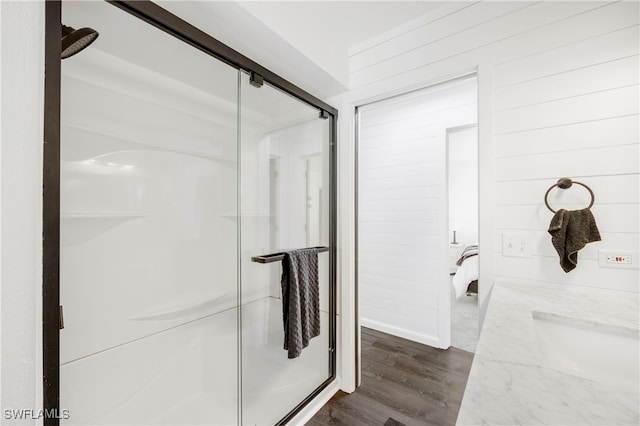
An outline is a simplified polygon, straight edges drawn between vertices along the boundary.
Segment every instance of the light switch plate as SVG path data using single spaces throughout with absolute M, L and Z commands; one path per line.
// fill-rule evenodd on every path
M 533 253 L 533 239 L 531 233 L 517 233 L 505 232 L 503 235 L 503 239 L 502 252 L 503 256 L 520 257 L 532 257 Z

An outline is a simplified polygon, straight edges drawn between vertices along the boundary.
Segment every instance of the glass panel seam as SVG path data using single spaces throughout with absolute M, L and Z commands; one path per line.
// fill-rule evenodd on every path
M 238 306 L 237 313 L 237 395 L 237 406 L 238 412 L 237 417 L 238 425 L 243 425 L 243 419 L 242 415 L 243 411 L 242 385 L 243 353 L 242 349 L 243 345 L 242 334 L 243 336 L 242 319 L 242 259 L 241 255 L 242 251 L 242 217 L 241 188 L 242 132 L 242 117 L 241 113 L 242 109 L 242 72 L 238 69 L 237 76 L 237 123 L 236 162 L 236 194 L 237 204 L 236 208 L 237 226 L 237 302 Z

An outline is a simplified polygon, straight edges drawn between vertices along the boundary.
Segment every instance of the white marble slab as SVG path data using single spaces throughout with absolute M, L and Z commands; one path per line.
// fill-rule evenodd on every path
M 459 425 L 640 425 L 640 389 L 624 390 L 612 383 L 591 380 L 542 366 L 535 333 L 532 310 L 603 324 L 615 325 L 637 330 L 639 326 L 639 293 L 634 293 L 555 284 L 521 281 L 517 282 L 497 282 L 494 286 L 457 421 Z

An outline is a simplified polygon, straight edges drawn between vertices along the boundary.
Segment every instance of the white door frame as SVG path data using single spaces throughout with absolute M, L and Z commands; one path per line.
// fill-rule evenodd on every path
M 341 109 L 348 118 L 340 121 L 340 131 L 341 139 L 339 156 L 340 160 L 339 221 L 341 254 L 339 260 L 340 282 L 340 366 L 341 390 L 352 393 L 360 382 L 360 327 L 358 315 L 357 248 L 357 122 L 356 112 L 357 107 L 375 101 L 421 89 L 475 73 L 478 79 L 478 112 L 479 182 L 479 237 L 485 246 L 490 247 L 494 245 L 494 231 L 492 209 L 494 198 L 491 191 L 494 176 L 493 167 L 494 162 L 492 141 L 493 129 L 492 120 L 493 76 L 490 61 L 481 60 L 477 65 L 469 66 L 466 71 L 453 73 L 444 78 L 381 93 L 370 91 L 351 93 L 343 98 Z M 488 252 L 483 256 L 480 266 L 480 278 L 485 284 L 479 294 L 479 322 L 481 326 L 483 320 L 489 293 L 493 283 L 492 253 Z
M 450 346 L 451 336 L 450 308 L 449 273 L 448 256 L 444 255 L 448 252 L 449 243 L 448 238 L 448 206 L 444 205 L 439 222 L 447 224 L 446 230 L 440 232 L 438 245 L 442 254 L 442 258 L 437 267 L 438 275 L 438 299 L 437 303 L 438 309 L 438 325 L 436 333 L 433 338 L 429 337 L 424 343 L 437 347 L 446 349 Z M 439 81 L 420 88 L 396 94 L 356 106 L 356 114 L 355 121 L 356 125 L 355 146 L 355 198 L 356 202 L 355 209 L 355 255 L 356 265 L 358 265 L 359 253 L 359 208 L 358 204 L 359 192 L 360 146 L 361 142 L 358 133 L 360 108 L 375 103 L 382 102 L 396 98 L 408 96 L 414 93 L 424 91 L 447 84 L 472 78 L 478 79 L 476 71 Z M 447 167 L 445 163 L 445 170 L 443 194 L 443 202 L 448 205 L 448 185 L 446 174 Z M 355 267 L 356 296 L 359 294 L 359 267 Z M 420 341 L 427 336 L 418 335 L 411 337 L 414 333 L 409 333 L 408 335 L 398 334 L 410 339 L 420 339 Z M 445 147 L 445 152 L 448 152 L 447 143 L 447 128 L 442 136 Z M 360 316 L 358 311 L 357 320 L 360 325 Z M 447 162 L 446 156 L 441 161 Z M 360 327 L 358 326 L 357 332 L 359 336 Z
M 450 164 L 449 160 L 450 158 L 450 135 L 453 133 L 476 128 L 476 144 L 479 145 L 478 130 L 478 123 L 477 122 L 447 128 L 445 140 L 446 146 L 446 163 L 447 185 L 447 224 L 449 229 L 451 225 L 449 221 L 450 215 L 449 208 L 450 202 L 449 198 L 450 194 L 449 170 Z M 449 330 L 449 345 L 451 345 L 451 311 L 449 308 L 449 316 L 448 320 Z M 476 156 L 475 162 L 479 164 L 479 156 Z M 478 279 L 478 292 L 480 292 L 480 282 Z M 449 307 L 451 304 L 451 296 L 449 292 Z M 479 190 L 478 192 L 478 199 L 479 197 Z M 478 228 L 479 226 L 479 219 L 478 221 Z M 477 176 L 478 180 L 479 176 Z M 479 206 L 479 199 L 478 204 Z

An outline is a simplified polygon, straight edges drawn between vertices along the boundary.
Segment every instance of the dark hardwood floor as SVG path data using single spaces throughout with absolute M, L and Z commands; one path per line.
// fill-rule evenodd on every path
M 344 425 L 353 426 L 383 426 L 454 425 L 457 417 L 473 357 L 472 353 L 456 348 L 442 350 L 362 327 L 362 384 L 351 394 L 339 392 L 306 424 L 310 426 Z

